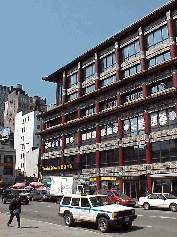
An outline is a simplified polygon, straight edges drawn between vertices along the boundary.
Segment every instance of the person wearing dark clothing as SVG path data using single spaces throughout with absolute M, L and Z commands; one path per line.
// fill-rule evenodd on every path
M 9 207 L 10 213 L 10 218 L 7 224 L 8 228 L 11 223 L 15 215 L 17 219 L 18 228 L 20 228 L 20 221 L 21 205 L 21 201 L 19 199 L 19 194 L 16 194 L 15 196 L 10 203 Z M 16 213 L 13 212 L 17 211 L 16 212 Z

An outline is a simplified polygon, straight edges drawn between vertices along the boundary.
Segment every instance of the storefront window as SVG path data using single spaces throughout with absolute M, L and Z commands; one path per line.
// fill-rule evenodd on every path
M 108 140 L 112 140 L 118 138 L 118 124 L 117 122 L 113 122 L 115 123 L 111 123 L 106 125 L 101 126 L 101 141 Z
M 82 136 L 81 134 L 82 138 L 82 145 L 93 144 L 95 144 L 96 140 L 96 128 L 91 128 L 93 129 L 89 129 L 82 131 Z
M 96 153 L 92 153 L 86 154 L 86 153 L 82 155 L 82 167 L 83 169 L 87 169 L 96 168 Z
M 100 166 L 103 167 L 107 167 L 118 166 L 119 164 L 119 151 L 120 150 L 116 149 L 111 150 L 113 149 L 106 151 L 102 151 L 100 154 Z

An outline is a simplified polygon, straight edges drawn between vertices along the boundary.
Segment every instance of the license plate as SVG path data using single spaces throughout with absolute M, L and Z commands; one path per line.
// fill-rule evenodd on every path
M 125 222 L 128 222 L 129 221 L 129 217 L 125 217 Z

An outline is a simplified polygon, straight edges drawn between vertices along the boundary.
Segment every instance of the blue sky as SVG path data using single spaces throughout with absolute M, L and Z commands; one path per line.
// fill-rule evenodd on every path
M 167 0 L 89 0 L 0 0 L 0 85 L 14 86 L 18 83 L 22 84 L 24 89 L 31 97 L 37 94 L 43 98 L 46 97 L 48 104 L 55 103 L 55 96 L 56 84 L 42 81 L 42 76 L 47 76 L 72 61 L 76 57 L 105 39 L 109 37 L 130 24 L 167 2 Z

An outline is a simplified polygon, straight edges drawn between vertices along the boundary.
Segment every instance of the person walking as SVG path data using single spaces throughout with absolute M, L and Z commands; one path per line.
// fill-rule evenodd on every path
M 17 225 L 19 229 L 20 227 L 20 221 L 21 205 L 21 201 L 19 199 L 19 194 L 16 194 L 14 198 L 11 201 L 9 206 L 10 214 L 10 218 L 7 224 L 8 228 L 11 223 L 15 215 L 17 219 Z

